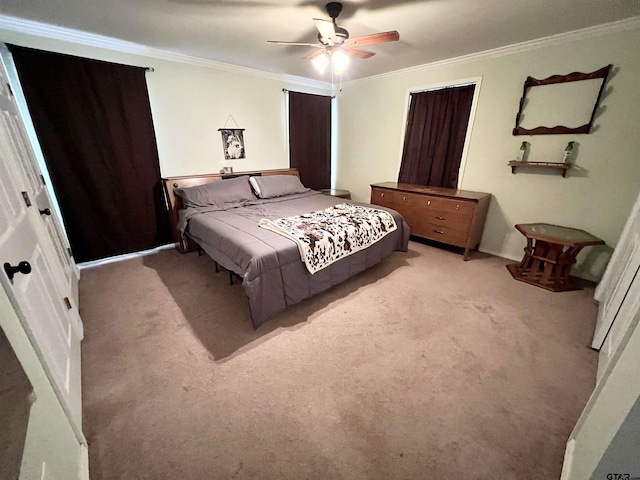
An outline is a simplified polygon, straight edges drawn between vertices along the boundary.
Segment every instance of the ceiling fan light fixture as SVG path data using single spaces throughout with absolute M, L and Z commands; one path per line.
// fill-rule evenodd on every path
M 350 59 L 348 54 L 342 50 L 336 50 L 332 52 L 332 56 L 331 60 L 333 69 L 333 73 L 338 76 L 343 74 L 346 70 L 350 62 Z
M 330 62 L 329 56 L 325 51 L 323 53 L 314 57 L 311 62 L 314 67 L 318 72 L 318 73 L 323 74 Z
M 398 41 L 399 33 L 395 30 L 351 38 L 348 31 L 336 24 L 336 19 L 342 10 L 342 2 L 330 2 L 325 5 L 327 13 L 331 19 L 314 18 L 313 21 L 317 30 L 318 43 L 293 42 L 268 40 L 268 43 L 284 45 L 312 47 L 318 50 L 303 58 L 310 60 L 316 71 L 322 74 L 326 71 L 327 67 L 331 68 L 332 75 L 339 76 L 344 74 L 350 63 L 350 55 L 362 59 L 371 58 L 376 53 L 359 48 L 363 46 Z

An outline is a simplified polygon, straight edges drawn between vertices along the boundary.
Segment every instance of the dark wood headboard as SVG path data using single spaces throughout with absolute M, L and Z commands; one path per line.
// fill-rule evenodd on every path
M 234 177 L 245 175 L 263 176 L 274 175 L 290 175 L 299 176 L 299 171 L 293 167 L 288 169 L 266 170 L 242 172 L 235 172 L 232 174 L 208 174 L 189 176 L 166 177 L 162 179 L 165 197 L 169 212 L 170 222 L 174 241 L 176 247 L 182 254 L 193 250 L 192 246 L 184 247 L 181 240 L 181 236 L 177 227 L 178 221 L 178 211 L 183 208 L 182 199 L 174 193 L 174 188 L 183 187 L 190 187 L 215 182 L 221 181 L 231 175 Z

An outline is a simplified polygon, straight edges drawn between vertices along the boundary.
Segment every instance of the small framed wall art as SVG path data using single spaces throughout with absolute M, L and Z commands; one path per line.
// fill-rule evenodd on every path
M 221 128 L 220 130 L 222 137 L 222 141 L 224 153 L 224 160 L 245 159 L 245 150 L 243 133 L 244 129 L 238 129 L 240 128 L 233 129 Z

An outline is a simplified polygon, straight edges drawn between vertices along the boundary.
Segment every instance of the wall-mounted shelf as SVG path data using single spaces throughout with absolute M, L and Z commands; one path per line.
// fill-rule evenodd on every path
M 516 174 L 516 168 L 520 167 L 525 168 L 538 168 L 555 169 L 561 171 L 562 176 L 565 177 L 567 171 L 572 167 L 572 163 L 552 162 L 541 162 L 519 161 L 509 161 L 508 165 L 511 166 L 512 174 Z

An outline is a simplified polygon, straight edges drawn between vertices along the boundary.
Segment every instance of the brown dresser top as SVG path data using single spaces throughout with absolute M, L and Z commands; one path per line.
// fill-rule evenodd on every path
M 486 193 L 438 187 L 405 183 L 389 182 L 384 182 L 382 183 L 371 184 L 371 187 L 383 188 L 413 193 L 424 194 L 429 194 L 454 198 L 477 200 L 490 196 L 492 194 Z

